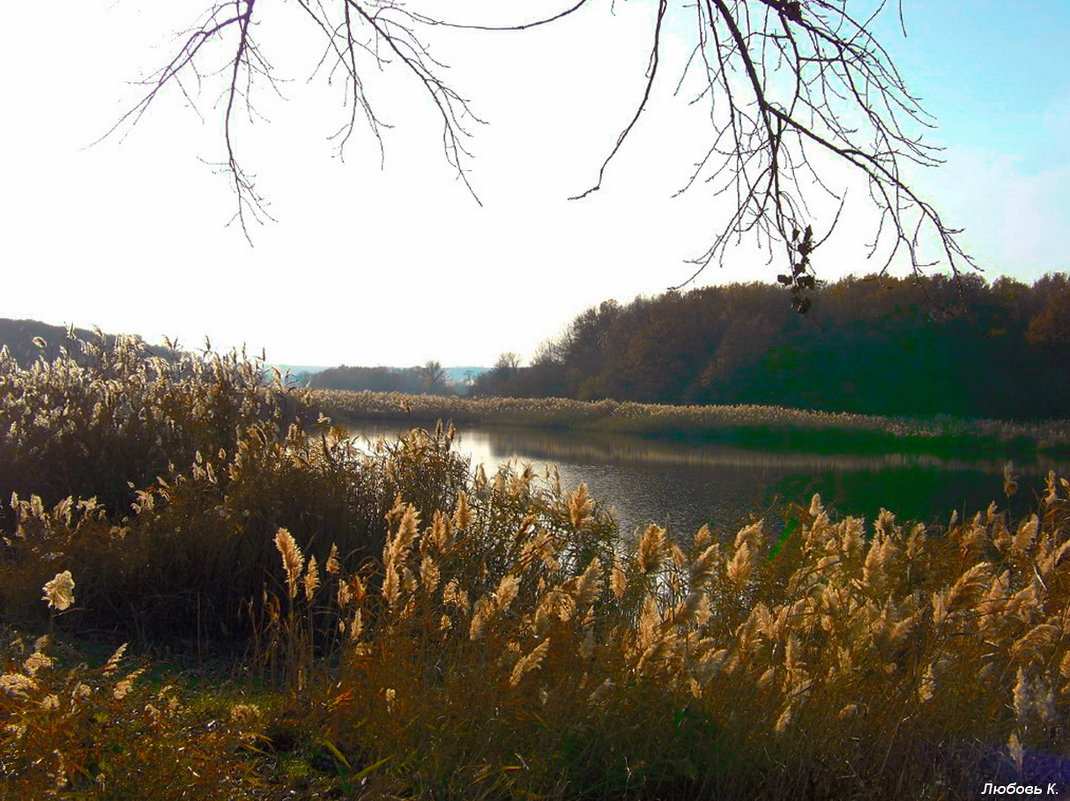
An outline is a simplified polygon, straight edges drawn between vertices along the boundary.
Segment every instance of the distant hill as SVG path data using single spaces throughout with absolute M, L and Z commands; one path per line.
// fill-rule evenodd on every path
M 39 321 L 26 319 L 18 320 L 0 318 L 0 347 L 6 346 L 20 366 L 27 367 L 43 355 L 47 357 L 58 355 L 58 349 L 67 341 L 67 328 L 50 325 Z M 75 335 L 84 339 L 92 336 L 92 332 L 84 329 L 75 329 Z M 35 343 L 35 339 L 43 340 L 46 344 L 44 350 Z
M 491 369 L 483 366 L 454 366 L 444 368 L 448 380 L 453 383 L 462 383 L 467 380 L 468 373 L 474 378 Z M 268 367 L 274 367 L 284 373 L 288 371 L 295 375 L 302 373 L 312 375 L 332 368 L 325 365 L 308 365 L 269 363 Z M 400 367 L 385 366 L 389 369 L 405 369 Z
M 68 340 L 68 328 L 61 326 L 51 325 L 37 320 L 0 318 L 0 347 L 6 346 L 20 367 L 28 367 L 42 356 L 50 360 L 58 356 Z M 446 384 L 463 392 L 470 383 L 490 369 L 482 366 L 453 366 L 444 368 Z M 339 369 L 320 365 L 306 365 L 273 363 L 268 365 L 290 375 L 297 384 L 312 382 L 314 376 L 325 371 Z M 72 331 L 79 340 L 93 340 L 97 334 L 88 329 L 76 328 Z M 173 354 L 165 348 L 160 346 L 147 345 L 148 350 L 155 355 L 166 358 Z M 414 368 L 371 368 L 394 373 L 403 373 Z M 109 342 L 115 338 L 113 334 L 105 334 Z M 35 340 L 44 341 L 45 347 L 39 347 Z M 76 360 L 81 354 L 74 352 Z
M 308 385 L 316 374 L 320 373 L 330 368 L 324 366 L 312 365 L 301 365 L 274 363 L 267 363 L 265 366 L 270 369 L 273 368 L 278 370 L 283 376 L 287 377 L 287 382 L 300 386 Z
M 50 360 L 60 355 L 60 350 L 68 344 L 68 328 L 61 326 L 51 325 L 37 320 L 0 318 L 0 348 L 5 346 L 21 367 L 28 367 L 42 356 Z M 161 346 L 147 345 L 148 352 L 163 358 L 170 358 L 175 354 L 171 351 Z M 83 340 L 93 340 L 97 337 L 93 331 L 81 328 L 74 328 L 73 333 L 76 338 Z M 115 335 L 105 333 L 105 337 L 108 342 L 114 341 Z M 75 348 L 74 355 L 76 362 L 82 354 Z M 43 341 L 44 347 L 40 347 L 35 340 Z
M 267 367 L 274 367 L 284 374 L 288 372 L 294 375 L 305 374 L 312 375 L 327 369 L 327 366 L 313 365 L 303 365 L 272 363 L 268 363 Z

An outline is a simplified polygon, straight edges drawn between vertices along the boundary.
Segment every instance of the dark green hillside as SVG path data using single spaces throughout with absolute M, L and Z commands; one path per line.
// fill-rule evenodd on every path
M 782 287 L 756 283 L 700 288 L 685 293 L 671 292 L 622 305 L 610 300 L 581 313 L 559 336 L 542 345 L 529 367 L 490 371 L 475 382 L 476 394 L 516 397 L 558 397 L 663 403 L 761 403 L 828 411 L 885 415 L 978 417 L 1023 420 L 1070 417 L 1070 276 L 1054 273 L 1028 285 L 1003 277 L 989 284 L 979 277 L 904 279 L 853 276 L 817 288 L 809 314 L 794 314 Z

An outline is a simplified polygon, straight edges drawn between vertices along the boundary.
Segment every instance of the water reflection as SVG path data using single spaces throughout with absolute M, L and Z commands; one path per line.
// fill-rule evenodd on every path
M 1045 460 L 1018 466 L 1020 491 L 1009 501 L 1002 493 L 1003 460 L 946 459 L 926 454 L 830 454 L 757 451 L 716 444 L 697 444 L 628 435 L 539 429 L 473 427 L 459 430 L 456 446 L 489 473 L 511 458 L 539 469 L 556 464 L 565 487 L 586 482 L 593 496 L 610 503 L 623 533 L 657 522 L 678 535 L 688 535 L 706 522 L 719 531 L 731 530 L 755 515 L 776 516 L 775 508 L 787 501 L 807 504 L 815 491 L 821 493 L 827 504 L 843 513 L 872 517 L 882 507 L 892 509 L 900 519 L 944 520 L 953 508 L 968 515 L 994 501 L 1018 515 L 1032 508 L 1049 469 L 1070 475 L 1070 465 Z M 372 439 L 397 434 L 404 425 L 370 424 L 353 428 L 353 433 Z

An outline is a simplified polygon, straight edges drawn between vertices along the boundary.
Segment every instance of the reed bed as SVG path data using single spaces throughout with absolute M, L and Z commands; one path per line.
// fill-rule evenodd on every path
M 678 542 L 651 525 L 637 538 L 621 538 L 600 501 L 543 474 L 507 465 L 490 477 L 451 451 L 451 430 L 415 430 L 365 454 L 336 429 L 254 409 L 220 432 L 220 446 L 183 450 L 203 434 L 197 415 L 171 417 L 194 430 L 176 433 L 161 474 L 117 473 L 134 498 L 126 508 L 87 499 L 76 485 L 102 486 L 89 469 L 71 481 L 71 497 L 18 494 L 1 531 L 0 798 L 719 799 L 978 798 L 988 785 L 1070 792 L 1070 483 L 1050 474 L 1035 514 L 1014 522 L 994 505 L 941 526 L 901 522 L 885 509 L 868 518 L 831 518 L 816 495 L 781 528 L 751 521 L 731 537 L 703 529 Z M 43 398 L 64 364 L 21 371 L 0 361 L 5 415 L 27 421 L 29 401 L 62 427 L 73 398 L 100 398 L 105 383 L 119 392 L 132 375 L 133 389 L 160 407 L 223 386 L 231 409 L 239 397 L 267 399 L 257 381 L 237 386 L 193 365 L 136 389 L 141 368 L 133 361 L 118 373 L 92 370 L 68 379 L 70 392 Z M 2 456 L 24 465 L 43 445 L 0 424 Z M 206 669 L 204 659 L 230 644 L 228 669 Z M 277 408 L 299 410 L 306 401 L 282 388 Z M 86 428 L 105 444 L 124 427 Z M 77 427 L 62 441 L 76 455 Z M 259 368 L 222 361 L 223 371 Z M 175 673 L 176 657 L 195 667 Z
M 795 432 L 814 434 L 878 435 L 884 440 L 912 440 L 922 442 L 943 439 L 958 441 L 987 440 L 996 443 L 1015 443 L 1041 450 L 1070 448 L 1070 421 L 1060 420 L 1029 423 L 989 420 L 965 420 L 948 417 L 923 419 L 815 411 L 768 405 L 699 405 L 681 406 L 604 400 L 591 402 L 557 398 L 477 398 L 331 390 L 315 390 L 310 396 L 333 416 L 342 421 L 382 420 L 423 422 L 448 419 L 458 425 L 480 424 L 570 428 L 637 434 L 685 433 L 714 436 L 734 431 Z
M 283 554 L 292 598 L 313 605 L 327 601 L 344 636 L 338 670 L 320 697 L 322 732 L 353 766 L 372 766 L 402 797 L 451 798 L 823 798 L 978 797 L 985 785 L 1054 783 L 1065 791 L 1070 781 L 1070 570 L 1070 507 L 1067 483 L 1050 476 L 1041 512 L 1013 527 L 995 507 L 939 530 L 900 524 L 884 509 L 873 521 L 829 519 L 817 496 L 776 541 L 756 522 L 720 543 L 704 528 L 683 546 L 652 525 L 637 542 L 609 544 L 594 531 L 590 502 L 582 489 L 562 497 L 560 527 L 547 526 L 544 490 L 534 490 L 531 476 L 507 470 L 458 499 L 453 516 L 438 514 L 427 524 L 401 499 L 390 513 L 391 531 L 376 571 L 355 577 L 341 568 L 310 585 L 298 559 Z
M 246 602 L 260 593 L 275 561 L 270 537 L 282 525 L 325 560 L 329 539 L 358 561 L 379 552 L 386 530 L 384 516 L 401 490 L 425 513 L 449 507 L 469 465 L 452 451 L 445 432 L 416 434 L 365 453 L 319 418 L 303 394 L 271 381 L 261 362 L 235 354 L 186 355 L 169 362 L 154 357 L 136 340 L 120 339 L 108 345 L 103 339 L 80 343 L 89 364 L 81 367 L 71 353 L 24 370 L 0 352 L 0 519 L 6 538 L 0 548 L 0 599 L 8 617 L 32 613 L 42 583 L 59 569 L 81 572 L 82 605 L 75 615 L 80 626 L 114 632 L 146 645 L 162 640 L 194 643 L 196 649 L 242 644 L 251 626 Z

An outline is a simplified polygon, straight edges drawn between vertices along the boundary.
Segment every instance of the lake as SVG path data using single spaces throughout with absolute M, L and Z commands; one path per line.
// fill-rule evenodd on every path
M 1003 459 L 959 460 L 920 454 L 843 454 L 772 452 L 641 436 L 551 429 L 483 426 L 459 428 L 454 447 L 476 465 L 482 463 L 489 477 L 502 462 L 530 463 L 540 472 L 549 464 L 557 465 L 564 488 L 586 483 L 593 498 L 612 506 L 621 531 L 626 534 L 653 522 L 667 527 L 675 536 L 687 536 L 707 522 L 716 530 L 733 529 L 753 515 L 764 516 L 773 523 L 785 501 L 807 505 L 816 491 L 833 511 L 872 518 L 884 507 L 894 512 L 899 520 L 946 521 L 954 509 L 962 516 L 986 509 L 993 500 L 1017 516 L 1032 511 L 1050 469 L 1070 477 L 1070 464 L 1042 458 L 1032 463 L 1014 463 L 1019 476 L 1019 490 L 1010 500 L 1003 494 Z M 406 430 L 405 424 L 368 423 L 350 426 L 352 434 L 372 440 Z

